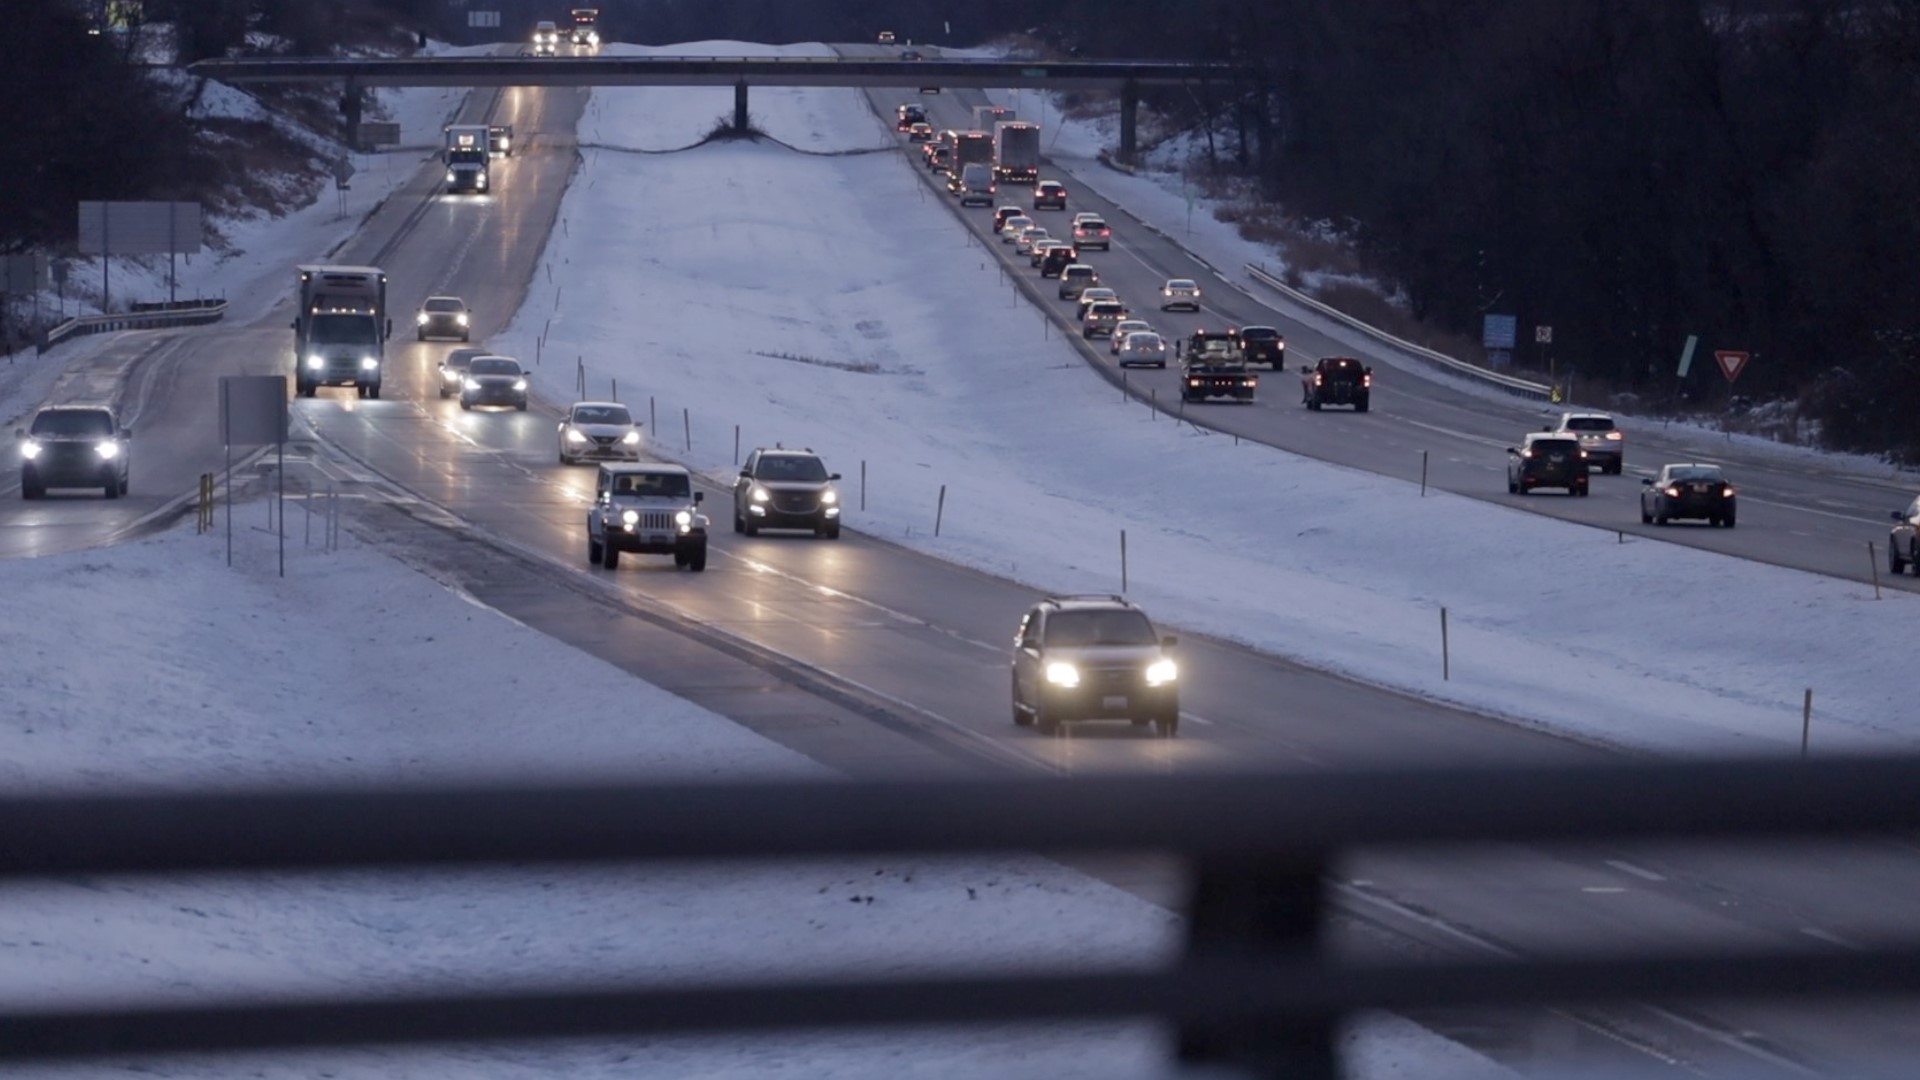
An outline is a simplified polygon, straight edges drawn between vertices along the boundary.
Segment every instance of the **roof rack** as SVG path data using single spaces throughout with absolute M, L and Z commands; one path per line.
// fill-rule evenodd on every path
M 1131 603 L 1125 597 L 1118 594 L 1060 594 L 1048 596 L 1044 602 L 1079 601 L 1095 600 L 1102 601 L 1111 601 L 1126 604 Z

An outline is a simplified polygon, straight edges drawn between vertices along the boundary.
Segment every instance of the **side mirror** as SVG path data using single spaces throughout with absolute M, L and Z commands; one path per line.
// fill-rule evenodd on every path
M 16 441 L 24 441 L 27 437 L 26 429 L 16 429 Z M 1895 517 L 1898 518 L 1900 516 L 1896 511 Z
M 1512 447 L 1507 447 L 1506 452 L 1510 455 L 1517 455 L 1519 452 L 1518 448 Z
M 739 473 L 739 477 L 744 478 L 751 479 L 751 471 L 746 468 L 742 468 Z
M 298 331 L 300 324 L 299 320 L 297 318 L 290 323 L 290 327 L 295 330 Z
M 1301 365 L 1298 370 L 1301 375 L 1311 374 L 1312 370 L 1311 365 Z
M 566 421 L 562 420 L 557 426 L 557 430 L 564 431 L 566 427 Z
M 1362 372 L 1367 375 L 1371 375 L 1372 371 L 1371 367 L 1365 367 Z
M 1653 478 L 1648 477 L 1646 478 L 1642 478 L 1641 482 L 1643 486 L 1652 486 L 1654 482 Z M 1895 515 L 1896 519 L 1900 516 L 1896 513 Z
M 1890 516 L 1892 520 L 1897 522 L 1905 520 L 1905 514 L 1901 511 L 1893 511 Z M 24 437 L 24 432 L 21 432 L 21 437 Z
M 392 327 L 392 322 L 391 318 L 387 318 L 385 326 L 385 337 L 391 337 L 393 332 Z
M 1168 635 L 1161 638 L 1161 644 L 1163 648 L 1172 648 L 1176 646 L 1178 642 L 1177 636 Z
M 697 504 L 704 502 L 704 491 L 696 491 L 693 496 L 693 501 Z
M 838 481 L 842 479 L 842 474 L 836 472 L 830 474 L 828 479 L 831 481 Z
M 133 433 L 132 428 L 129 427 L 120 429 L 120 438 L 125 439 L 131 439 Z

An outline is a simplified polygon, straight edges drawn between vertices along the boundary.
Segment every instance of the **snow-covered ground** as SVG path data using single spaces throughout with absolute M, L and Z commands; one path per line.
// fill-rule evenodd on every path
M 599 153 L 562 213 L 604 223 L 589 236 L 554 235 L 544 256 L 565 303 L 534 297 L 491 347 L 528 358 L 550 318 L 546 353 L 585 356 L 591 394 L 614 378 L 629 402 L 654 398 L 660 416 L 691 412 L 694 449 L 666 431 L 656 449 L 722 479 L 733 469 L 731 427 L 739 424 L 744 445 L 808 444 L 851 478 L 868 465 L 867 509 L 848 525 L 1054 591 L 1116 588 L 1120 530 L 1128 531 L 1130 592 L 1164 622 L 1245 642 L 1366 680 L 1610 744 L 1672 753 L 1798 751 L 1803 691 L 1814 689 L 1816 750 L 1914 746 L 1920 723 L 1907 716 L 1908 683 L 1864 642 L 1905 640 L 1920 629 L 1920 601 L 1898 592 L 1876 603 L 1867 587 L 1656 543 L 1607 540 L 1603 533 L 1436 492 L 1197 431 L 1120 400 L 1002 279 L 994 261 L 958 229 L 903 156 L 822 157 L 737 142 L 672 155 Z M 763 91 L 754 96 L 761 124 L 776 139 L 815 152 L 871 146 L 884 127 L 854 90 Z M 661 107 L 663 90 L 597 90 L 582 140 L 638 147 L 686 145 L 688 109 Z M 667 216 L 621 213 L 633 190 L 704 191 L 721 197 Z M 567 401 L 576 375 L 571 367 L 541 366 L 535 380 L 547 397 Z M 1450 619 L 1451 679 L 1442 680 L 1440 609 Z M 819 207 L 847 205 L 857 191 L 860 227 Z M 941 537 L 930 536 L 940 487 L 948 489 Z

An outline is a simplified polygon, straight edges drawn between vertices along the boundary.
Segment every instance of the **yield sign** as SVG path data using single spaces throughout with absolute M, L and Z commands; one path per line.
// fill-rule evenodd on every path
M 1743 351 L 1725 351 L 1717 350 L 1714 354 L 1717 363 L 1729 383 L 1734 382 L 1750 359 L 1750 353 Z

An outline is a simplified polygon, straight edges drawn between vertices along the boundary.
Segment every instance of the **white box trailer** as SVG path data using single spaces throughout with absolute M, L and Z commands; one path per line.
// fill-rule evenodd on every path
M 1039 125 L 1026 122 L 1014 121 L 997 123 L 994 129 L 994 172 L 997 179 L 1004 183 L 1037 183 L 1041 149 Z

